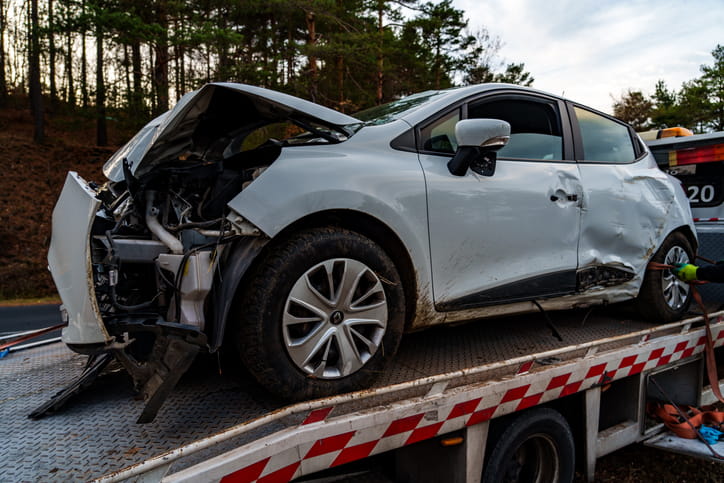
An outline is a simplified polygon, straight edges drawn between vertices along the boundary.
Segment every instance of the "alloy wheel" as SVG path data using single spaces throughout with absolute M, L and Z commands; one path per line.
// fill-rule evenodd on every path
M 333 379 L 347 376 L 361 369 L 379 349 L 387 327 L 388 307 L 382 282 L 375 272 L 363 263 L 350 258 L 337 258 L 324 261 L 307 270 L 294 284 L 287 298 L 282 318 L 282 330 L 287 353 L 297 367 L 311 376 L 321 379 Z
M 666 302 L 673 310 L 677 310 L 683 306 L 687 300 L 690 289 L 689 284 L 680 280 L 669 270 L 662 270 L 662 286 L 664 298 Z M 687 253 L 682 247 L 675 245 L 667 253 L 664 260 L 664 264 L 669 265 L 673 265 L 677 263 L 691 263 Z

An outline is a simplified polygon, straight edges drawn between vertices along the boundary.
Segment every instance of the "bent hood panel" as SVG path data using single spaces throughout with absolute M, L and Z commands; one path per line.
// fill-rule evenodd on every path
M 270 120 L 286 119 L 290 116 L 300 115 L 327 125 L 340 126 L 359 123 L 357 119 L 309 101 L 275 91 L 248 85 L 229 83 L 213 83 L 205 86 L 182 97 L 174 108 L 150 122 L 129 142 L 109 159 L 103 170 L 106 177 L 113 181 L 120 181 L 123 177 L 123 160 L 127 158 L 132 173 L 140 175 L 163 163 L 176 160 L 178 156 L 193 147 L 194 141 L 211 143 L 215 139 L 220 139 L 243 126 Z

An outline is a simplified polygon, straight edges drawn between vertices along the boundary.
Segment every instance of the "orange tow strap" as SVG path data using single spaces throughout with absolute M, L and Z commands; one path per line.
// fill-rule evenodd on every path
M 690 439 L 698 438 L 697 429 L 703 425 L 713 426 L 720 431 L 724 428 L 724 412 L 716 410 L 715 408 L 707 408 L 703 411 L 693 407 L 688 407 L 689 411 L 693 413 L 693 416 L 684 418 L 680 409 L 670 404 L 652 404 L 648 406 L 649 413 L 658 417 L 666 426 L 669 429 L 679 437 Z
M 705 341 L 705 357 L 708 380 L 713 393 L 719 401 L 724 403 L 724 398 L 720 390 L 715 357 L 714 352 L 714 347 L 712 335 L 710 327 L 710 320 L 707 312 L 704 306 L 701 296 L 694 286 L 706 283 L 701 281 L 689 282 L 693 297 L 702 312 L 705 323 L 705 330 L 706 334 Z M 650 262 L 647 267 L 648 270 L 661 270 L 674 268 L 673 266 L 656 262 Z

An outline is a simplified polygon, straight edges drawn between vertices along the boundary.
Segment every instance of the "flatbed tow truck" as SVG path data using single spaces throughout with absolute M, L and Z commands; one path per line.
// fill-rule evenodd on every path
M 417 332 L 405 338 L 393 365 L 369 390 L 290 405 L 270 396 L 243 374 L 220 373 L 216 359 L 204 357 L 181 379 L 154 422 L 142 425 L 128 422 L 143 409 L 143 401 L 133 399 L 131 379 L 121 371 L 109 370 L 59 412 L 39 420 L 29 420 L 27 414 L 69 383 L 82 371 L 86 359 L 58 343 L 12 353 L 0 362 L 1 481 L 194 481 L 279 482 L 297 479 L 316 481 L 354 481 L 366 474 L 364 481 L 496 481 L 512 472 L 523 482 L 528 469 L 541 471 L 544 481 L 553 481 L 575 465 L 592 482 L 597 458 L 636 442 L 717 460 L 705 443 L 675 437 L 646 413 L 647 402 L 659 401 L 698 406 L 716 401 L 704 375 L 705 326 L 701 315 L 661 326 L 631 318 L 625 308 L 600 307 L 513 317 Z M 712 339 L 720 366 L 724 358 L 724 312 L 710 313 Z M 551 335 L 545 326 L 546 318 L 552 319 L 562 340 Z M 710 446 L 716 452 L 724 455 L 724 441 Z

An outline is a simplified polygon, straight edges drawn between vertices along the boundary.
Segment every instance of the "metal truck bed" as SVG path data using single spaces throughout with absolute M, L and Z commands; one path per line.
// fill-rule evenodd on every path
M 250 429 L 184 460 L 183 467 L 302 422 L 312 408 L 325 406 L 325 401 L 289 406 L 267 394 L 245 374 L 221 373 L 215 356 L 200 358 L 174 389 L 155 421 L 144 425 L 133 423 L 143 407 L 143 402 L 134 399 L 130 378 L 121 371 L 106 374 L 68 404 L 61 412 L 37 421 L 27 419 L 27 414 L 60 390 L 82 371 L 86 358 L 71 352 L 60 343 L 13 353 L 0 362 L 0 419 L 3 431 L 0 440 L 0 464 L 3 468 L 3 479 L 10 481 L 86 481 L 118 470 L 245 423 Z M 530 360 L 538 368 L 580 358 L 593 347 L 599 352 L 632 345 L 651 338 L 681 332 L 681 323 L 659 328 L 653 324 L 631 318 L 624 310 L 596 309 L 548 313 L 563 337 L 563 342 L 553 338 L 541 314 L 490 320 L 453 327 L 443 327 L 408 335 L 404 340 L 389 372 L 381 375 L 373 390 L 360 392 L 358 397 L 345 397 L 346 411 L 354 411 L 384 404 L 401 397 L 416 397 L 427 393 L 440 375 L 446 374 L 447 387 L 515 375 Z M 386 396 L 386 387 L 409 386 L 409 393 L 392 389 Z M 421 384 L 404 384 L 418 379 Z M 530 361 L 526 370 L 534 370 Z

